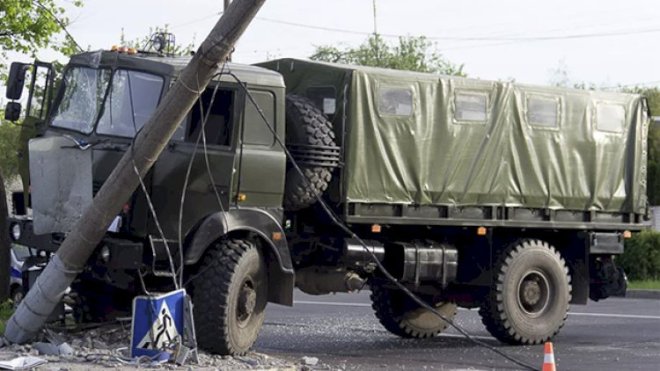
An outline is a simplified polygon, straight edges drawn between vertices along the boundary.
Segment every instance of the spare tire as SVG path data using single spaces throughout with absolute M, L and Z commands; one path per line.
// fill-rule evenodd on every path
M 289 94 L 286 98 L 286 123 L 287 127 L 286 142 L 287 147 L 296 146 L 315 146 L 323 152 L 323 148 L 335 147 L 335 137 L 332 124 L 328 119 L 314 104 L 310 99 L 301 96 Z M 302 174 L 294 167 L 289 165 L 286 176 L 286 182 L 284 200 L 284 209 L 290 211 L 296 211 L 310 206 L 316 202 L 316 196 L 321 194 L 327 189 L 332 177 L 332 167 L 301 162 L 297 162 Z

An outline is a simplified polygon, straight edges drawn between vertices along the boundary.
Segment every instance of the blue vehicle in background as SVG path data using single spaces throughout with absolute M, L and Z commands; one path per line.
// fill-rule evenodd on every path
M 32 256 L 36 256 L 36 251 L 33 249 L 23 245 L 15 243 L 12 243 L 11 254 L 10 279 L 10 298 L 15 306 L 23 299 L 24 295 L 22 272 L 23 265 L 26 259 Z

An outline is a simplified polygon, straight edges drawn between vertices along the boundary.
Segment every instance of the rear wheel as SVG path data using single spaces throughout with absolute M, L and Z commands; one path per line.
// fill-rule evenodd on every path
M 480 311 L 483 323 L 491 334 L 502 342 L 513 344 L 537 344 L 547 341 L 559 332 L 566 318 L 571 298 L 571 279 L 564 260 L 556 250 L 547 243 L 539 240 L 522 240 L 509 247 L 505 252 L 495 268 L 493 284 Z
M 382 325 L 390 332 L 398 336 L 405 338 L 427 338 L 435 336 L 439 334 L 447 328 L 448 323 L 430 311 L 421 307 L 400 290 L 386 287 L 379 283 L 370 283 L 372 292 L 371 296 L 372 304 L 376 316 Z M 456 313 L 457 308 L 454 303 L 446 302 L 438 302 L 433 305 L 438 312 L 445 318 L 449 320 L 453 319 Z
M 262 254 L 251 241 L 236 239 L 222 240 L 207 250 L 198 274 L 192 283 L 196 336 L 200 346 L 210 352 L 226 355 L 243 355 L 250 349 L 257 337 L 264 320 L 264 312 L 267 302 L 267 276 Z

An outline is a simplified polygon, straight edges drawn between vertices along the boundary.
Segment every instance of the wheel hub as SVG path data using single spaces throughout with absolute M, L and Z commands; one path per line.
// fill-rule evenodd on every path
M 549 301 L 550 292 L 548 280 L 542 272 L 536 271 L 530 271 L 523 276 L 518 288 L 518 304 L 523 311 L 531 315 L 540 315 L 546 307 Z
M 540 286 L 538 282 L 532 281 L 527 281 L 523 283 L 523 305 L 534 305 L 538 303 L 541 298 L 541 290 Z
M 257 294 L 250 281 L 246 281 L 243 285 L 239 293 L 237 307 L 237 317 L 239 324 L 245 324 L 250 317 L 254 311 L 256 304 Z

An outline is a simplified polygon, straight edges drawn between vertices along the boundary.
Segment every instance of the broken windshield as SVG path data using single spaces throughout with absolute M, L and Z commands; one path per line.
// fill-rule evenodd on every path
M 164 79 L 160 76 L 142 72 L 121 69 L 115 71 L 111 79 L 111 71 L 107 69 L 96 69 L 84 67 L 73 67 L 68 70 L 63 78 L 64 90 L 62 98 L 53 118 L 52 125 L 88 134 L 92 132 L 98 120 L 97 133 L 101 134 L 131 137 L 140 129 L 156 108 L 162 91 Z
M 56 111 L 51 125 L 81 132 L 87 134 L 91 133 L 100 110 L 110 77 L 110 69 L 96 69 L 84 67 L 74 67 L 67 70 L 63 78 L 64 90 L 61 100 Z
M 115 72 L 105 106 L 97 128 L 97 133 L 127 137 L 131 137 L 142 128 L 153 112 L 158 104 L 163 84 L 163 77 L 143 72 L 124 70 L 119 70 Z

